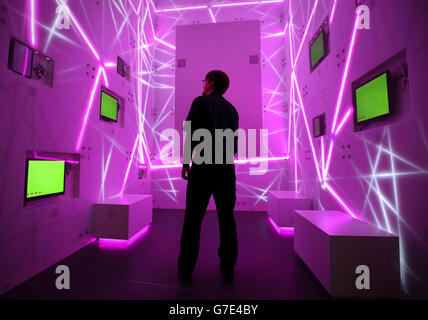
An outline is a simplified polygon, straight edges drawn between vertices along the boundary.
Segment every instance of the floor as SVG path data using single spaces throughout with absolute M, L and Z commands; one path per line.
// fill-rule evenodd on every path
M 293 248 L 293 237 L 289 234 L 279 234 L 269 222 L 266 213 L 237 212 L 236 218 L 239 246 L 239 253 L 235 271 L 235 279 L 233 283 L 224 282 L 219 269 L 217 251 L 219 239 L 217 217 L 215 212 L 207 212 L 202 226 L 200 253 L 191 284 L 185 285 L 180 283 L 177 272 L 177 261 L 183 217 L 183 213 L 171 210 L 155 210 L 152 223 L 144 235 L 127 247 L 110 246 L 105 243 L 94 242 L 3 295 L 0 299 L 160 299 L 300 299 L 330 299 L 328 294 L 306 266 L 295 254 Z M 70 290 L 58 290 L 55 286 L 55 267 L 60 264 L 67 265 L 70 270 Z

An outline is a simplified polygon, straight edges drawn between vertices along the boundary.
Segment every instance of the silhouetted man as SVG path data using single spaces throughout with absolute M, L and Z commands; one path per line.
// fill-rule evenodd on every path
M 229 86 L 229 78 L 223 71 L 213 70 L 208 73 L 203 81 L 203 95 L 194 99 L 186 121 L 190 121 L 192 134 L 199 129 L 206 129 L 211 133 L 212 141 L 212 147 L 211 152 L 212 160 L 199 164 L 195 162 L 196 150 L 191 168 L 189 166 L 190 158 L 195 147 L 200 142 L 191 141 L 191 151 L 187 161 L 183 160 L 182 178 L 188 181 L 186 199 L 186 207 L 181 240 L 181 250 L 178 262 L 180 274 L 184 282 L 189 282 L 197 260 L 199 249 L 201 224 L 210 199 L 213 194 L 217 210 L 220 233 L 220 245 L 218 251 L 221 269 L 226 281 L 232 281 L 234 268 L 238 253 L 236 226 L 233 212 L 236 200 L 236 181 L 235 168 L 233 162 L 233 155 L 237 153 L 237 137 L 233 138 L 232 151 L 230 144 L 224 143 L 224 138 L 220 147 L 223 151 L 222 161 L 214 161 L 222 156 L 216 157 L 215 136 L 215 129 L 231 129 L 234 133 L 238 128 L 238 114 L 233 105 L 226 100 L 223 96 Z M 185 144 L 185 153 L 189 142 L 191 138 L 187 137 Z M 231 155 L 231 158 L 226 159 L 227 154 Z M 220 153 L 219 148 L 216 153 Z

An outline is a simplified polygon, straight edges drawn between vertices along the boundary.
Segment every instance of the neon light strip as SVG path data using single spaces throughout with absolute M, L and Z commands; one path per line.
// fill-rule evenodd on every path
M 325 149 L 324 145 L 325 141 L 324 140 L 324 136 L 321 136 L 321 160 L 322 178 L 322 186 L 324 183 L 326 178 L 325 173 Z
M 267 162 L 274 161 L 289 160 L 289 156 L 287 155 L 285 156 L 279 157 L 261 158 L 257 158 L 239 159 L 234 161 L 235 164 L 243 164 L 254 163 Z M 183 164 L 162 165 L 151 165 L 151 163 L 149 163 L 151 169 L 160 169 L 177 168 L 181 168 Z
M 364 219 L 363 219 L 357 215 L 351 210 L 349 206 L 337 193 L 326 181 L 324 184 L 324 185 L 330 194 L 337 200 L 344 210 L 346 210 L 353 218 L 358 219 L 364 221 Z
M 340 88 L 337 100 L 336 105 L 333 123 L 332 130 L 331 132 L 334 133 L 336 126 L 337 119 L 340 108 L 342 102 L 344 90 L 349 72 L 349 68 L 352 57 L 353 52 L 354 50 L 357 33 L 358 20 L 359 18 L 357 13 L 356 16 L 354 23 L 352 35 L 348 48 L 348 52 L 345 66 L 343 74 Z
M 100 238 L 98 242 L 100 248 L 121 249 L 129 248 L 131 246 L 145 235 L 147 234 L 149 230 L 151 225 L 147 225 L 141 230 L 129 239 L 127 240 L 116 239 Z
M 137 135 L 133 148 L 129 162 L 127 168 L 126 172 L 122 186 L 122 188 L 120 192 L 120 196 L 122 196 L 125 188 L 129 173 L 130 169 L 134 156 L 138 141 L 139 141 L 139 135 Z
M 111 67 L 115 67 L 118 65 L 114 62 L 110 62 L 110 61 L 108 62 L 104 62 L 104 67 L 107 68 Z
M 25 76 L 28 63 L 28 47 L 26 47 L 25 50 L 26 50 L 25 57 L 24 66 L 23 70 L 22 75 Z
M 348 53 L 346 63 L 343 74 L 340 88 L 337 100 L 332 129 L 331 133 L 335 133 L 337 119 L 340 107 L 342 102 L 344 90 L 347 79 L 349 73 L 349 69 L 350 63 L 352 56 L 354 50 L 357 33 L 358 18 L 358 12 L 357 14 L 354 23 L 352 36 L 350 42 L 348 49 Z M 327 175 L 330 166 L 332 153 L 333 149 L 334 141 L 332 139 L 328 153 L 326 166 L 325 170 Z
M 319 0 L 316 0 L 314 5 L 308 22 L 302 39 L 296 56 L 294 60 L 293 69 L 294 69 L 298 61 L 301 50 L 305 41 L 306 37 L 308 33 L 309 28 L 311 24 L 315 11 Z
M 294 83 L 295 82 L 296 91 L 298 95 L 303 116 L 307 133 L 315 163 L 317 173 L 319 181 L 321 182 L 322 181 L 318 162 L 313 143 L 312 138 L 310 131 L 308 122 L 306 117 L 306 113 L 305 110 L 300 91 L 299 86 L 297 82 L 297 78 L 293 72 Z
M 101 68 L 103 75 L 104 81 L 107 88 L 109 87 L 109 85 L 106 73 L 104 68 L 102 66 Z
M 95 92 L 98 86 L 99 81 L 102 70 L 102 66 L 99 66 L 97 72 L 96 78 L 94 82 L 94 83 L 87 106 L 84 118 L 83 119 L 82 126 L 80 131 L 78 140 L 76 146 L 76 151 L 80 151 L 82 141 L 84 134 L 86 130 L 88 119 L 93 103 L 94 95 L 95 97 Z
M 247 2 L 233 3 L 217 4 L 213 4 L 212 7 L 227 7 L 238 6 L 255 5 L 264 4 L 277 3 L 281 3 L 284 1 L 282 0 L 269 0 L 267 1 L 255 1 Z
M 329 24 L 331 25 L 333 20 L 336 8 L 337 2 L 337 0 L 334 0 L 334 1 L 330 15 L 330 17 Z
M 338 136 L 341 131 L 349 119 L 353 111 L 353 108 L 351 107 L 349 107 L 348 110 L 343 118 L 339 124 L 337 129 L 335 133 L 335 136 Z
M 208 10 L 213 23 L 216 23 L 216 20 L 214 15 L 210 7 Z
M 270 218 L 272 217 L 268 217 L 268 220 L 277 233 L 281 235 L 285 235 L 290 236 L 294 235 L 294 228 L 292 227 L 278 227 L 275 222 Z
M 38 156 L 36 151 L 34 151 L 33 154 L 34 154 L 34 158 L 42 160 L 57 161 L 62 161 L 73 164 L 79 164 L 80 162 L 78 161 L 63 159 L 52 158 L 48 157 Z
M 287 23 L 284 29 L 284 31 L 278 33 L 272 34 L 270 34 L 266 36 L 262 37 L 262 39 L 271 38 L 275 37 L 284 36 L 288 27 L 289 24 Z
M 36 8 L 35 1 L 37 0 L 30 0 L 30 23 L 31 39 L 31 43 L 34 48 L 36 45 L 36 40 L 35 21 L 35 12 Z
M 161 9 L 156 9 L 155 11 L 156 13 L 163 12 L 183 11 L 186 10 L 196 10 L 209 8 L 209 6 L 207 5 L 200 5 L 202 6 L 198 6 L 182 7 L 173 8 Z
M 136 15 L 138 15 L 141 7 L 141 0 L 140 1 L 139 5 L 138 10 L 135 8 L 132 2 L 132 0 L 128 0 L 129 3 L 134 11 Z
M 57 0 L 57 3 L 60 2 L 60 3 L 67 12 L 68 16 L 69 16 L 88 46 L 91 52 L 93 53 L 97 60 L 100 60 L 100 58 L 97 52 L 89 39 L 86 35 L 85 33 L 67 5 L 62 1 L 64 0 Z

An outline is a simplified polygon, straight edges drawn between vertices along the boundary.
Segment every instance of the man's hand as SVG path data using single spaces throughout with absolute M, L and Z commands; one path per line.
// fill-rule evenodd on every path
M 189 180 L 189 177 L 190 167 L 186 166 L 183 166 L 182 169 L 181 175 L 184 180 Z

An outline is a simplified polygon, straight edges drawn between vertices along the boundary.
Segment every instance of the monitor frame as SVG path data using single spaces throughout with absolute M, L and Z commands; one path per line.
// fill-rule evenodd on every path
M 326 134 L 326 114 L 324 113 L 321 114 L 313 118 L 312 125 L 313 125 L 312 130 L 312 131 L 313 138 L 315 138 L 327 135 Z M 319 135 L 315 135 L 315 123 L 316 119 L 320 119 L 320 133 Z
M 309 43 L 308 49 L 309 53 L 309 63 L 310 73 L 312 73 L 323 61 L 329 54 L 330 53 L 329 36 L 329 17 L 327 16 L 324 20 L 321 25 L 318 29 L 317 31 L 311 39 Z M 323 43 L 324 49 L 324 55 L 313 65 L 312 66 L 311 48 L 314 42 L 316 41 L 320 34 L 322 34 Z
M 63 195 L 65 194 L 66 186 L 66 181 L 67 165 L 66 161 L 62 161 L 62 159 L 60 162 L 64 162 L 64 180 L 63 185 L 64 187 L 62 192 L 54 193 L 28 198 L 27 197 L 28 176 L 29 164 L 30 161 L 47 161 L 58 162 L 57 160 L 49 160 L 33 158 L 27 158 L 26 161 L 25 179 L 24 194 L 24 206 L 29 202 L 31 201 L 48 198 L 54 197 L 59 195 Z
M 118 123 L 119 118 L 120 100 L 119 96 L 117 95 L 113 92 L 104 87 L 101 87 L 100 94 L 100 120 L 110 121 L 113 122 Z M 109 96 L 117 100 L 117 116 L 116 120 L 110 118 L 102 115 L 101 110 L 102 112 L 102 94 L 103 92 Z
M 33 67 L 33 61 L 34 49 L 22 41 L 14 37 L 10 37 L 9 45 L 8 60 L 8 69 L 14 72 L 15 73 L 20 75 L 29 79 L 32 79 Z M 26 47 L 30 52 L 30 61 L 28 61 L 29 67 L 30 65 L 30 70 L 29 75 L 23 74 L 24 73 L 18 71 L 13 68 L 14 54 L 14 43 L 18 43 Z
M 389 69 L 385 69 L 373 75 L 369 76 L 372 72 L 370 72 L 361 77 L 352 83 L 352 93 L 353 109 L 354 131 L 355 132 L 363 130 L 370 124 L 380 121 L 386 120 L 392 117 L 395 112 L 392 101 L 391 94 L 392 96 L 391 72 Z M 385 114 L 381 115 L 362 121 L 358 121 L 356 97 L 356 90 L 369 83 L 382 75 L 386 73 L 387 88 L 388 98 L 389 112 Z

